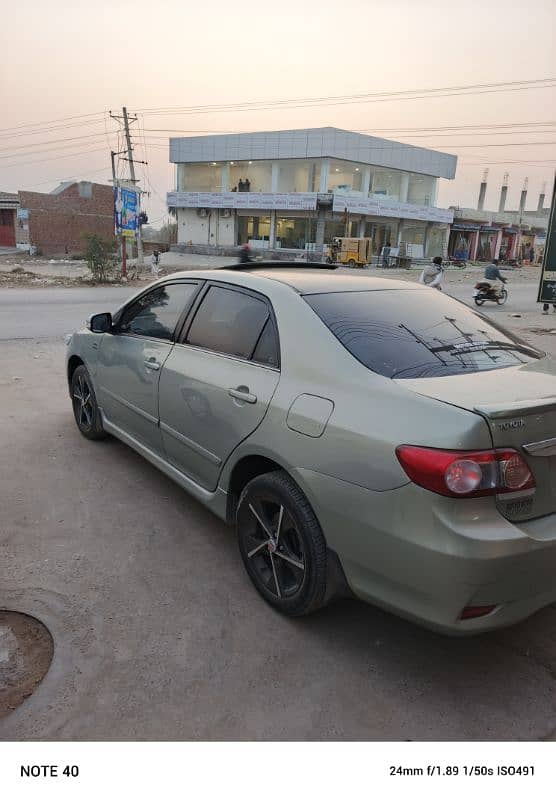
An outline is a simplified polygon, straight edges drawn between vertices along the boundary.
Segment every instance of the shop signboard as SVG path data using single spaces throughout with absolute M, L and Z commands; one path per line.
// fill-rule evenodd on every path
M 286 210 L 315 210 L 317 206 L 317 193 L 311 193 L 219 192 L 168 192 L 167 197 L 168 206 L 178 208 L 218 208 L 241 209 Z M 351 195 L 335 192 L 333 198 L 333 211 L 341 213 L 347 212 L 355 214 L 406 219 L 444 223 L 450 223 L 454 220 L 452 210 L 399 202 L 383 197 L 366 198 L 362 196 Z
M 275 193 L 253 192 L 168 192 L 167 197 L 168 206 L 180 208 L 211 208 L 285 210 L 315 210 L 317 203 L 317 193 Z
M 556 196 L 556 181 L 555 181 L 550 214 L 546 238 L 546 245 L 544 255 L 542 272 L 540 282 L 538 297 L 538 302 L 556 303 L 556 233 L 555 218 Z
M 126 237 L 134 237 L 138 226 L 139 202 L 138 192 L 120 187 L 114 187 L 114 209 L 115 229 L 116 233 Z
M 453 219 L 453 211 L 429 206 L 423 206 L 415 204 L 397 202 L 387 198 L 377 197 L 368 199 L 355 196 L 346 196 L 334 192 L 333 205 L 333 212 L 344 212 L 376 216 L 426 221 L 450 223 Z

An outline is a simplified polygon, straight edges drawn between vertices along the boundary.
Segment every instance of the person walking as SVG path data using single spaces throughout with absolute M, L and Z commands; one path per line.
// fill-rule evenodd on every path
M 159 272 L 158 262 L 159 260 L 159 256 L 158 251 L 153 251 L 151 258 L 151 275 L 157 276 Z
M 436 288 L 441 291 L 442 289 L 441 285 L 444 275 L 444 270 L 442 266 L 442 259 L 439 255 L 433 258 L 432 263 L 426 266 L 421 273 L 419 279 L 419 283 L 429 286 L 431 288 Z
M 388 240 L 382 250 L 382 268 L 389 268 L 389 261 L 391 249 L 391 244 Z

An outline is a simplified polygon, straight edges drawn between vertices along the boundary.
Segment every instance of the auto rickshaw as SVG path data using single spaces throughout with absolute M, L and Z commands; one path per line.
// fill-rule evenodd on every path
M 372 242 L 371 238 L 365 237 L 354 238 L 342 237 L 334 237 L 330 249 L 330 254 L 328 258 L 329 263 L 339 263 L 351 267 L 362 267 L 370 263 L 372 258 Z

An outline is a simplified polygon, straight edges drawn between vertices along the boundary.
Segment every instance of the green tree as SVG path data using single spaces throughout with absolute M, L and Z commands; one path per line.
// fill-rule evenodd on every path
M 85 257 L 92 276 L 95 282 L 105 282 L 114 271 L 117 260 L 116 256 L 117 242 L 115 239 L 105 239 L 96 234 L 86 234 L 85 237 L 86 242 Z

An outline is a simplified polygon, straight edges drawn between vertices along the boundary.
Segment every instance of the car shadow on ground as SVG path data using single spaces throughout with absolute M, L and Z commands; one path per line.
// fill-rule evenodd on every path
M 435 633 L 356 599 L 342 599 L 314 614 L 296 619 L 282 617 L 268 607 L 251 586 L 242 566 L 233 531 L 161 473 L 124 445 L 113 440 L 114 457 L 127 463 L 127 468 L 150 471 L 149 484 L 153 494 L 160 492 L 176 507 L 187 513 L 198 532 L 193 537 L 210 537 L 209 551 L 218 554 L 218 569 L 225 578 L 229 591 L 238 593 L 230 602 L 248 603 L 254 629 L 250 633 L 253 647 L 265 647 L 264 634 L 270 625 L 304 652 L 302 658 L 332 676 L 340 672 L 341 678 L 331 678 L 331 684 L 348 705 L 353 706 L 355 692 L 363 692 L 360 700 L 364 703 L 368 692 L 388 703 L 406 704 L 417 715 L 409 719 L 400 738 L 425 738 L 422 730 L 431 730 L 429 738 L 462 738 L 543 739 L 555 737 L 556 720 L 556 606 L 548 607 L 522 623 L 499 631 L 468 637 L 451 637 Z M 184 558 L 191 543 L 191 534 L 176 539 L 176 558 Z M 278 678 L 278 685 L 288 686 L 288 676 Z M 200 572 L 209 567 L 199 563 Z M 261 630 L 261 639 L 257 637 L 257 625 Z M 454 728 L 462 732 L 454 737 Z

